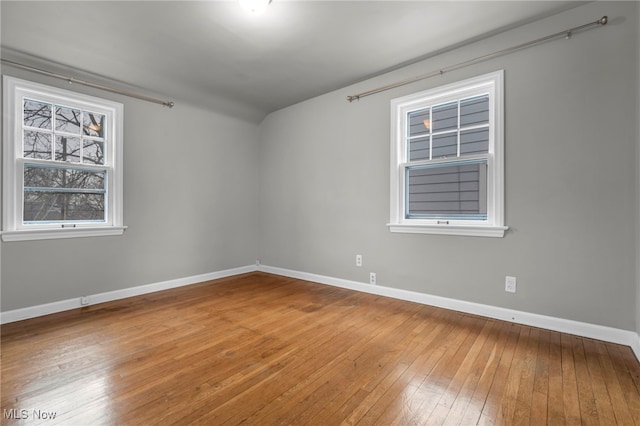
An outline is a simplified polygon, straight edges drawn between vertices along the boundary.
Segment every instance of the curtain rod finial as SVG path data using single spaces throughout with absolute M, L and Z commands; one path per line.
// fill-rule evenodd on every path
M 598 24 L 602 25 L 606 25 L 608 22 L 608 18 L 607 16 L 603 16 L 600 20 L 596 21 L 598 22 Z

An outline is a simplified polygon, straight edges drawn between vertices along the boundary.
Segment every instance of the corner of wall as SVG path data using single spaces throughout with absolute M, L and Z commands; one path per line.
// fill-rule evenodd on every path
M 640 120 L 637 120 L 636 135 L 637 142 L 636 147 L 636 254 L 635 258 L 636 262 L 636 331 L 640 337 Z M 637 76 L 636 81 L 636 117 L 640 117 L 640 53 L 638 53 L 640 50 L 640 3 L 636 3 L 636 72 Z M 640 360 L 640 353 L 638 355 Z

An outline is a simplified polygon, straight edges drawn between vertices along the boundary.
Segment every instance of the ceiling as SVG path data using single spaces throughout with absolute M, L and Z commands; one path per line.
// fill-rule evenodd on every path
M 34 65 L 44 64 L 54 71 L 67 70 L 73 76 L 94 75 L 118 82 L 124 88 L 132 87 L 179 102 L 183 101 L 256 122 L 271 112 L 327 92 L 337 89 L 446 50 L 574 7 L 585 2 L 551 1 L 307 1 L 275 0 L 261 16 L 250 15 L 234 1 L 13 1 L 1 0 L 0 4 L 2 57 Z

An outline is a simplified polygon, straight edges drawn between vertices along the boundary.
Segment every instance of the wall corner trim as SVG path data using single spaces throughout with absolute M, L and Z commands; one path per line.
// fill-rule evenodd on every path
M 189 285 L 256 271 L 256 265 L 249 265 L 235 268 L 170 280 L 139 286 L 91 295 L 87 295 L 91 301 L 89 305 L 93 305 L 145 294 Z M 85 307 L 81 303 L 81 297 L 69 299 L 36 306 L 23 308 L 4 312 L 0 312 L 0 324 L 4 324 L 37 317 L 78 308 Z
M 640 361 L 640 335 L 634 331 L 625 330 L 593 324 L 542 315 L 482 304 L 437 296 L 378 285 L 372 285 L 359 282 L 264 265 L 260 265 L 257 270 L 265 272 L 314 282 L 418 303 L 506 321 L 584 337 L 629 346 Z

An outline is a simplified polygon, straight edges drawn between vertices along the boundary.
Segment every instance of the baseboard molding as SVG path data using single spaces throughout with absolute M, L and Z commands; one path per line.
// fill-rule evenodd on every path
M 640 361 L 640 334 L 636 333 L 634 333 L 635 335 L 632 340 L 632 344 L 629 345 L 635 354 L 637 359 Z
M 256 271 L 256 265 L 251 265 L 214 272 L 139 286 L 91 295 L 88 295 L 91 305 L 112 301 L 159 291 L 170 289 L 203 282 Z M 36 306 L 13 310 L 0 313 L 0 324 L 9 323 L 87 306 L 81 304 L 81 298 L 77 298 L 69 299 Z
M 575 335 L 623 345 L 630 346 L 636 356 L 640 361 L 640 335 L 636 332 L 598 325 L 531 313 L 432 295 L 376 285 L 372 285 L 359 282 L 264 265 L 259 265 L 258 270 L 265 272 L 354 290 L 443 308 L 521 324 Z
M 241 267 L 134 287 L 97 294 L 89 295 L 90 305 L 102 303 L 227 277 L 251 272 L 258 271 L 369 293 L 482 316 L 580 336 L 629 346 L 640 361 L 640 335 L 636 332 L 514 310 L 399 289 L 381 286 L 376 286 L 359 282 L 265 265 L 250 265 Z M 83 307 L 80 297 L 31 307 L 8 311 L 0 313 L 0 324 L 4 324 Z

